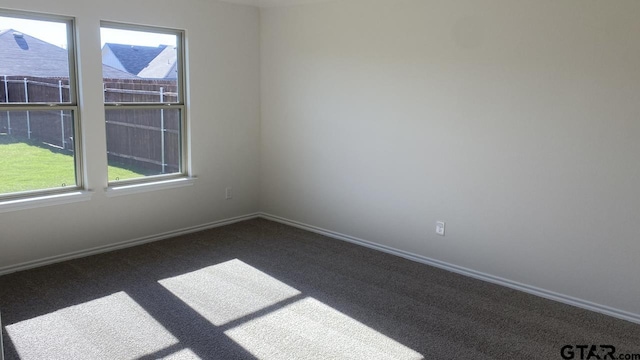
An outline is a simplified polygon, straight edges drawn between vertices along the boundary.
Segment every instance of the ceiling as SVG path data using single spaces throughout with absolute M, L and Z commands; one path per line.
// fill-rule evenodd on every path
M 248 5 L 256 6 L 261 7 L 271 7 L 284 6 L 304 4 L 321 2 L 332 1 L 336 0 L 220 0 L 222 1 L 232 3 Z

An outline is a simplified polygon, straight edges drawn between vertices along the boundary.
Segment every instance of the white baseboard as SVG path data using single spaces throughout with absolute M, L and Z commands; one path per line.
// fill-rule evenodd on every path
M 84 257 L 121 249 L 156 241 L 200 231 L 231 224 L 259 217 L 259 213 L 253 213 L 195 226 L 167 232 L 112 244 L 50 257 L 38 260 L 18 264 L 0 268 L 0 276 L 15 272 L 43 266 L 72 259 Z
M 4 360 L 4 349 L 3 344 L 2 323 L 1 312 L 0 315 L 0 360 Z
M 640 314 L 633 313 L 603 305 L 529 285 L 510 280 L 462 267 L 434 259 L 390 247 L 347 235 L 288 219 L 266 213 L 260 213 L 260 217 L 265 219 L 274 221 L 330 237 L 336 239 L 345 241 L 394 255 L 414 261 L 456 273 L 503 286 L 584 309 L 597 312 L 632 322 L 640 324 Z

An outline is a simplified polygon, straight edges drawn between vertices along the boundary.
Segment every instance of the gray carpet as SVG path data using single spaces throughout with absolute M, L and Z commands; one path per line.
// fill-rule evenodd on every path
M 262 219 L 257 219 L 176 238 L 0 277 L 0 303 L 6 359 L 390 359 L 562 359 L 560 351 L 564 345 L 614 345 L 618 354 L 640 353 L 640 326 L 427 266 Z

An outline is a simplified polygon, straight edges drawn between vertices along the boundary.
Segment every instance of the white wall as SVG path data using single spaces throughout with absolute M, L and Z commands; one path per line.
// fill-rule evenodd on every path
M 261 209 L 265 212 L 574 297 L 640 315 L 640 260 L 640 40 L 640 2 L 636 0 L 352 0 L 261 10 L 261 116 Z M 434 235 L 435 220 L 447 221 L 446 238 Z
M 201 0 L 169 1 L 113 0 L 100 2 L 77 0 L 35 0 L 24 2 L 0 0 L 0 8 L 25 10 L 66 15 L 76 17 L 80 58 L 81 83 L 82 127 L 86 147 L 87 185 L 95 191 L 92 201 L 44 208 L 0 213 L 0 269 L 34 260 L 153 235 L 258 211 L 259 130 L 259 9 Z M 103 189 L 106 185 L 106 168 L 104 110 L 102 105 L 101 56 L 99 32 L 100 20 L 105 20 L 184 29 L 187 35 L 189 82 L 189 119 L 193 175 L 198 177 L 193 186 L 111 198 L 105 197 Z M 224 200 L 224 188 L 233 186 L 234 196 L 233 200 Z

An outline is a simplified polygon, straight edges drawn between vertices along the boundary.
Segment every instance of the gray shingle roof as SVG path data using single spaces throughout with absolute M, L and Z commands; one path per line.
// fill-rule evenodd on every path
M 168 46 L 166 45 L 160 45 L 157 47 L 127 45 L 121 44 L 107 43 L 104 45 L 109 47 L 113 53 L 119 60 L 123 67 L 131 74 L 138 74 Z
M 177 79 L 177 58 L 176 47 L 172 46 L 166 46 L 164 50 L 143 69 L 142 71 L 137 74 L 140 78 L 163 79 Z
M 59 47 L 22 33 L 10 29 L 0 31 L 0 59 L 0 75 L 12 75 L 46 77 L 69 77 L 68 54 L 66 50 Z
M 29 76 L 49 78 L 69 78 L 68 52 L 64 49 L 26 34 L 11 29 L 6 30 L 0 30 L 0 76 Z M 103 64 L 103 76 L 106 78 L 138 78 L 128 73 Z
M 103 78 L 114 79 L 130 79 L 139 78 L 136 76 L 131 74 L 112 67 L 105 64 L 102 64 L 103 74 Z

